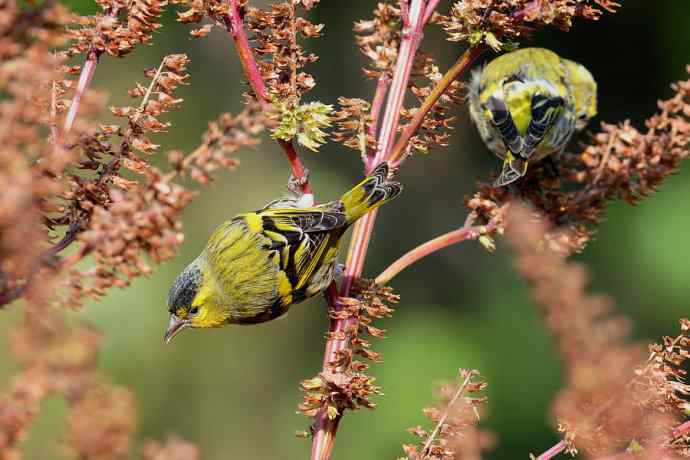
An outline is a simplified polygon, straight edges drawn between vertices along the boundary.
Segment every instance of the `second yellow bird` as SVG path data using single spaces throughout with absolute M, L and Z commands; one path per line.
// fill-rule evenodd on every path
M 231 324 L 252 324 L 268 321 L 285 313 L 290 305 L 323 292 L 333 280 L 340 240 L 347 228 L 366 213 L 397 197 L 403 189 L 399 183 L 388 180 L 389 170 L 387 163 L 382 163 L 366 178 L 338 200 L 316 206 L 300 207 L 299 199 L 279 199 L 257 211 L 239 215 L 221 225 L 214 231 L 201 255 L 186 267 L 173 283 L 168 298 L 170 321 L 165 336 L 166 343 L 186 327 L 207 328 Z
M 581 130 L 597 112 L 596 83 L 591 74 L 584 66 L 570 60 L 562 58 L 547 49 L 525 48 L 499 56 L 472 75 L 469 99 L 470 115 L 484 141 L 491 151 L 504 161 L 501 173 L 494 185 L 501 186 L 511 183 L 525 175 L 528 164 L 564 149 L 575 132 Z

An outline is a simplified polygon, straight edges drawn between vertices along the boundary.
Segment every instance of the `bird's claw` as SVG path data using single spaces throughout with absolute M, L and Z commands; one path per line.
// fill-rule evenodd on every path
M 298 197 L 303 194 L 302 187 L 308 182 L 310 174 L 309 170 L 305 168 L 304 173 L 302 177 L 296 177 L 291 173 L 288 180 L 287 187 L 288 191 Z
M 345 273 L 345 265 L 341 263 L 337 262 L 335 265 L 333 273 L 333 277 L 336 282 L 336 283 L 340 284 L 342 281 L 344 277 Z

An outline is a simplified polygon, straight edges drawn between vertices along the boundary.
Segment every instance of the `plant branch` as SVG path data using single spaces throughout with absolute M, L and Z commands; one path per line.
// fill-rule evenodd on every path
M 394 70 L 377 144 L 377 150 L 373 158 L 369 157 L 364 166 L 367 173 L 384 160 L 394 142 L 402 106 L 415 56 L 421 42 L 425 13 L 425 0 L 411 0 L 408 8 L 407 0 L 402 0 L 401 9 L 404 13 L 403 35 L 398 54 L 398 59 Z M 363 217 L 355 224 L 347 258 L 345 273 L 340 292 L 341 297 L 348 297 L 354 280 L 361 276 L 377 213 L 375 209 Z M 311 460 L 327 460 L 331 457 L 337 431 L 342 414 L 341 410 L 334 418 L 330 418 L 323 407 L 314 418 Z M 322 373 L 329 374 L 331 364 L 339 352 L 349 346 L 348 340 L 335 340 L 339 332 L 345 332 L 352 322 L 352 318 L 346 319 L 331 319 L 329 337 L 325 347 Z M 330 302 L 330 308 L 337 312 L 344 307 L 338 302 Z M 377 93 L 383 100 L 382 89 L 377 88 Z
M 57 81 L 52 81 L 51 97 L 49 127 L 51 133 L 51 137 L 50 141 L 55 145 L 59 145 L 58 141 L 59 135 L 59 131 L 57 127 Z
M 227 0 L 229 9 L 227 14 L 223 16 L 225 26 L 232 38 L 245 75 L 263 111 L 270 111 L 271 105 L 266 87 L 244 27 L 243 21 L 237 0 Z M 291 167 L 293 177 L 299 182 L 303 193 L 308 194 L 313 194 L 305 168 L 291 141 L 285 141 L 279 140 L 278 142 L 285 154 Z
M 549 460 L 555 457 L 564 451 L 568 445 L 563 439 L 543 453 L 534 459 L 537 460 Z
M 475 371 L 465 371 L 466 375 L 464 380 L 448 403 L 444 412 L 440 419 L 438 421 L 433 431 L 427 439 L 421 451 L 422 456 L 422 460 L 427 460 L 429 457 L 429 451 L 432 444 L 442 427 L 448 417 L 450 410 L 459 398 L 465 391 L 471 380 L 478 373 Z
M 390 79 L 384 71 L 377 81 L 377 85 L 370 112 L 371 120 L 368 127 L 368 136 L 375 139 L 377 138 L 378 123 L 381 110 L 383 106 L 388 88 L 390 84 Z M 367 149 L 365 161 L 365 167 L 368 169 L 372 169 L 374 165 L 373 161 L 376 154 L 376 150 Z
M 440 1 L 441 0 L 429 0 L 426 9 L 423 20 L 423 25 L 427 25 L 429 22 L 432 16 Z
M 62 137 L 68 134 L 73 127 L 82 100 L 92 81 L 99 58 L 102 53 L 95 45 L 91 45 L 81 70 L 74 96 L 72 100 L 64 121 L 62 134 L 57 127 L 56 97 L 57 85 L 53 80 L 52 87 L 49 127 L 51 134 L 51 141 L 56 147 L 59 152 L 63 152 Z M 43 258 L 48 261 L 75 241 L 79 228 L 72 223 L 68 229 L 64 237 L 55 245 L 46 251 Z M 25 279 L 24 283 L 11 289 L 0 292 L 0 308 L 23 296 L 30 286 L 34 274 L 33 273 Z M 105 16 L 109 18 L 117 18 L 118 8 L 111 8 L 105 11 Z M 46 3 L 44 7 L 55 3 L 51 1 Z
M 264 111 L 270 109 L 270 104 L 265 85 L 246 33 L 237 0 L 228 0 L 229 9 L 228 14 L 223 17 L 224 23 L 234 42 L 236 50 L 246 78 L 255 94 L 256 98 Z
M 549 460 L 555 457 L 561 453 L 566 449 L 567 445 L 566 441 L 562 440 L 534 459 L 536 460 Z M 672 430 L 670 436 L 671 440 L 679 438 L 683 436 L 690 435 L 690 419 Z M 612 460 L 616 458 L 620 458 L 620 454 L 613 455 L 599 460 Z
M 491 224 L 487 226 L 470 226 L 467 222 L 463 227 L 439 236 L 420 245 L 409 251 L 394 262 L 375 278 L 376 285 L 386 285 L 396 276 L 406 268 L 429 255 L 440 250 L 463 241 L 475 239 L 484 234 L 492 232 L 495 228 L 495 224 Z
M 424 0 L 411 0 L 411 4 L 403 19 L 402 39 L 398 53 L 398 57 L 394 71 L 386 106 L 386 111 L 382 123 L 378 141 L 378 149 L 372 165 L 367 171 L 368 172 L 386 158 L 388 152 L 393 144 L 399 121 L 402 106 L 407 89 L 414 58 L 419 47 L 423 34 Z M 406 5 L 406 0 L 402 0 L 401 5 Z
M 103 51 L 98 49 L 95 45 L 92 45 L 87 55 L 86 60 L 81 70 L 74 96 L 71 103 L 67 114 L 64 121 L 62 136 L 67 135 L 71 130 L 75 122 L 79 107 L 83 98 L 91 83 L 100 57 Z M 113 19 L 116 18 L 119 11 L 118 8 L 110 8 L 106 13 L 106 17 Z
M 480 45 L 475 47 L 469 48 L 461 55 L 455 63 L 436 84 L 433 89 L 416 112 L 409 124 L 404 130 L 388 156 L 389 160 L 394 167 L 397 167 L 403 160 L 406 149 L 411 138 L 420 128 L 428 112 L 432 109 L 434 105 L 452 83 L 486 50 L 486 46 Z

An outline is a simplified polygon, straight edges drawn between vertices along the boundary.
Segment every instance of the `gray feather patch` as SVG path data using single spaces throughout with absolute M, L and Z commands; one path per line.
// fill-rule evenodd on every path
M 170 312 L 174 313 L 178 308 L 190 306 L 202 282 L 203 276 L 201 271 L 195 262 L 191 262 L 178 276 L 173 283 L 169 292 L 167 304 Z

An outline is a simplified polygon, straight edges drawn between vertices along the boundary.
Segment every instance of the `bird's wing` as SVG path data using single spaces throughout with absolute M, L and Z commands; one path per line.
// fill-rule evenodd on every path
M 536 147 L 542 140 L 557 118 L 562 112 L 564 108 L 564 99 L 558 96 L 539 94 L 533 94 L 531 101 L 531 118 L 525 134 L 523 148 L 519 153 L 521 157 L 528 159 L 533 154 Z
M 297 291 L 305 287 L 313 274 L 321 265 L 325 257 L 329 256 L 329 249 L 336 243 L 340 235 L 340 231 L 344 230 L 347 225 L 345 214 L 337 210 L 322 208 L 270 208 L 261 211 L 263 232 L 272 242 L 272 248 L 279 252 L 281 268 L 285 271 L 293 287 Z
M 490 96 L 487 102 L 487 106 L 491 114 L 491 120 L 508 150 L 512 152 L 520 152 L 523 147 L 523 142 L 521 137 L 515 124 L 509 109 L 503 100 Z

